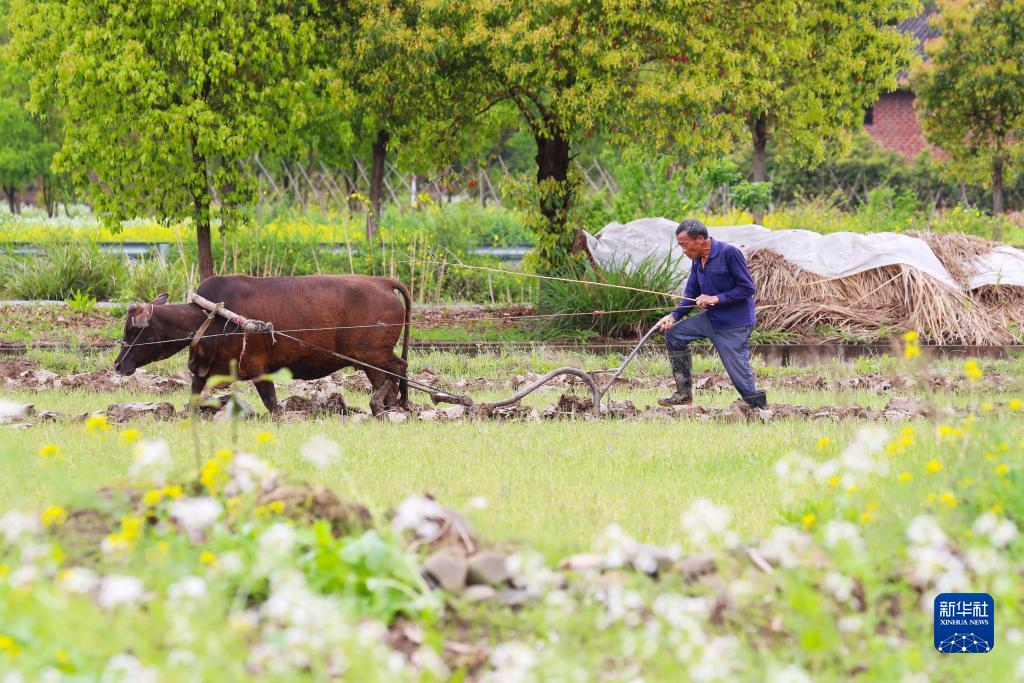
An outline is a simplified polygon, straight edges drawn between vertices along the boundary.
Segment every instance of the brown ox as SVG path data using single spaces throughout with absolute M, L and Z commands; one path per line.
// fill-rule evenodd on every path
M 258 377 L 287 367 L 296 379 L 319 379 L 349 365 L 364 370 L 374 389 L 369 406 L 375 414 L 395 405 L 407 406 L 408 392 L 406 375 L 411 302 L 408 290 L 399 280 L 358 275 L 261 278 L 239 275 L 212 277 L 202 282 L 196 293 L 248 319 L 270 322 L 275 328 L 308 343 L 349 357 L 359 362 L 350 361 L 282 336 L 262 333 L 241 334 L 234 323 L 217 316 L 189 353 L 188 367 L 192 375 L 192 395 L 201 393 L 211 375 L 230 373 L 232 360 L 237 361 L 238 379 L 252 380 L 264 404 L 272 413 L 277 409 L 276 391 L 272 381 L 256 381 Z M 122 375 L 132 375 L 138 367 L 170 357 L 188 346 L 194 334 L 207 319 L 208 312 L 195 303 L 167 304 L 167 293 L 149 304 L 129 304 L 121 350 L 115 362 L 115 370 Z M 395 356 L 394 349 L 404 331 L 402 357 Z M 405 304 L 394 295 L 397 289 Z

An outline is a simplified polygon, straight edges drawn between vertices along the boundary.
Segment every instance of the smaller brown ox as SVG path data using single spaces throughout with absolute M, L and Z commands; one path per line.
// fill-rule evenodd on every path
M 238 379 L 252 380 L 266 408 L 273 413 L 278 409 L 274 382 L 255 378 L 287 367 L 295 378 L 305 380 L 322 378 L 348 365 L 363 369 L 374 389 L 370 404 L 374 415 L 395 405 L 408 406 L 408 389 L 406 376 L 411 303 L 409 291 L 396 279 L 355 275 L 260 278 L 242 275 L 212 277 L 202 282 L 196 293 L 246 318 L 272 323 L 275 328 L 310 344 L 355 359 L 355 363 L 283 336 L 260 333 L 241 334 L 234 323 L 217 316 L 189 352 L 188 367 L 192 375 L 192 394 L 200 395 L 210 376 L 230 373 L 232 360 L 237 361 Z M 195 303 L 167 304 L 167 293 L 148 304 L 129 304 L 121 350 L 114 364 L 119 375 L 132 375 L 138 367 L 173 356 L 190 345 L 191 339 L 208 317 L 208 312 Z M 404 328 L 402 357 L 393 352 Z M 404 304 L 394 294 L 400 292 Z

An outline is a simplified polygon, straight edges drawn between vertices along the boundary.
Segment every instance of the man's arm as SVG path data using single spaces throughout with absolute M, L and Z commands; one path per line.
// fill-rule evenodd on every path
M 694 300 L 700 294 L 700 290 L 696 272 L 697 265 L 693 262 L 691 269 L 684 291 L 684 300 L 670 313 L 676 321 L 689 314 L 695 305 Z
M 738 250 L 728 250 L 727 266 L 736 283 L 734 287 L 724 292 L 717 294 L 718 304 L 725 304 L 743 300 L 754 295 L 756 290 L 751 274 L 742 253 Z

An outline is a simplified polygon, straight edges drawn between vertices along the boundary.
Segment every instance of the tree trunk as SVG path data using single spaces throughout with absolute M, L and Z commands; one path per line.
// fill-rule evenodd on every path
M 214 270 L 212 254 L 209 202 L 203 197 L 199 197 L 194 199 L 194 217 L 197 229 L 197 243 L 201 281 L 214 276 Z
M 358 210 L 358 199 L 352 196 L 358 191 L 359 166 L 357 160 L 353 157 L 351 179 L 346 179 L 346 189 L 348 196 L 348 206 L 350 215 L 354 212 Z
M 766 177 L 766 148 L 768 139 L 767 122 L 765 114 L 760 114 L 753 122 L 751 126 L 753 147 L 753 182 L 764 182 Z M 757 224 L 763 224 L 764 218 L 764 212 L 760 207 L 753 211 L 752 221 Z
M 568 213 L 573 197 L 573 191 L 567 182 L 570 159 L 570 143 L 560 131 L 553 127 L 548 128 L 552 131 L 550 135 L 540 133 L 535 135 L 537 153 L 535 158 L 537 165 L 537 180 L 539 187 L 539 209 L 545 220 L 549 239 L 541 239 L 538 254 L 547 268 L 553 272 L 560 269 L 569 252 L 571 246 L 573 235 L 567 231 Z M 553 181 L 558 184 L 553 186 L 547 181 Z
M 999 220 L 1003 212 L 1003 199 L 1002 195 L 1003 187 L 1003 174 L 1004 160 L 1001 156 L 997 155 L 993 163 L 992 189 L 993 191 L 993 215 L 995 219 L 993 230 L 993 241 L 1001 241 L 1001 229 Z
M 385 169 L 388 135 L 386 131 L 380 129 L 376 140 L 373 145 L 373 154 L 371 174 L 370 197 L 370 211 L 368 215 L 367 230 L 367 238 L 372 239 L 375 235 L 379 226 L 381 211 L 383 182 Z
M 5 195 L 7 199 L 10 212 L 13 215 L 18 212 L 16 210 L 15 193 L 15 189 L 10 186 L 4 186 L 3 189 Z

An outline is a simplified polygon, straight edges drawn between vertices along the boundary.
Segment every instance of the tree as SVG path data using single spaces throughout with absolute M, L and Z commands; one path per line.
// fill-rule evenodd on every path
M 1020 161 L 1024 148 L 1024 6 L 1024 0 L 945 0 L 940 2 L 936 22 L 941 35 L 926 46 L 929 59 L 914 70 L 912 81 L 926 139 L 947 152 L 952 171 L 963 182 L 975 182 L 987 174 L 993 194 L 993 213 L 997 216 L 1003 212 L 1003 189 L 1005 176 L 1015 177 L 1021 169 Z M 994 240 L 1001 237 L 997 223 Z
M 462 37 L 458 58 L 464 66 L 458 98 L 475 98 L 477 104 L 462 111 L 483 111 L 495 106 L 512 106 L 518 111 L 521 125 L 534 137 L 536 174 L 521 196 L 537 207 L 532 227 L 538 244 L 532 262 L 543 271 L 565 268 L 575 229 L 573 215 L 577 207 L 581 176 L 573 166 L 574 148 L 602 132 L 614 143 L 640 141 L 652 150 L 668 151 L 689 162 L 730 150 L 743 124 L 730 99 L 740 85 L 736 64 L 748 48 L 730 37 L 752 21 L 781 30 L 794 4 L 792 0 L 717 3 L 706 0 L 677 0 L 667 3 L 646 2 L 543 0 L 527 3 L 510 0 L 479 0 L 460 4 L 462 15 L 448 17 L 450 25 L 458 25 Z
M 12 22 L 14 51 L 32 70 L 32 105 L 38 110 L 55 101 L 66 116 L 65 136 L 54 166 L 69 171 L 77 184 L 84 187 L 98 214 L 111 225 L 143 213 L 169 220 L 192 219 L 196 227 L 202 278 L 213 274 L 210 226 L 218 213 L 224 230 L 238 208 L 252 202 L 257 184 L 242 164 L 258 151 L 280 149 L 292 142 L 303 119 L 304 75 L 315 37 L 313 15 L 317 3 L 274 0 L 140 0 L 126 4 L 117 0 L 13 0 Z
M 912 51 L 911 40 L 899 31 L 896 24 L 916 10 L 916 0 L 799 0 L 786 31 L 780 35 L 772 25 L 748 23 L 749 32 L 735 32 L 738 52 L 746 44 L 741 70 L 743 74 L 741 90 L 737 98 L 753 148 L 752 182 L 765 182 L 768 142 L 774 142 L 777 153 L 807 165 L 821 162 L 830 149 L 847 147 L 849 131 L 859 128 L 866 108 L 876 102 L 880 93 L 896 89 L 898 72 L 909 67 Z M 764 206 L 754 211 L 754 222 L 763 222 Z

